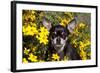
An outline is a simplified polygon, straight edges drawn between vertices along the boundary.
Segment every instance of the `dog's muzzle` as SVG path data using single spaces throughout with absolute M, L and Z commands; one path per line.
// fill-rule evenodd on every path
M 60 46 L 61 42 L 61 38 L 59 36 L 56 40 L 56 44 L 59 44 Z
M 52 39 L 52 45 L 54 45 L 56 47 L 62 47 L 63 45 L 63 43 L 64 45 L 66 40 L 60 37 L 55 37 L 57 38 Z

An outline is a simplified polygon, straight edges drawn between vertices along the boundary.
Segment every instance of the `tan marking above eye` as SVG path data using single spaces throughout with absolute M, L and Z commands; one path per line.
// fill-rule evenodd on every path
M 64 33 L 65 32 L 60 33 L 63 35 Z

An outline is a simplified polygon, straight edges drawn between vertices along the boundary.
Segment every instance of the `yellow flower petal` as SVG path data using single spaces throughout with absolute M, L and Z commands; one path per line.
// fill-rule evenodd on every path
M 36 56 L 31 53 L 30 52 L 28 59 L 33 62 L 37 62 L 38 60 L 37 61 L 37 56 Z
M 58 54 L 53 54 L 52 57 L 52 59 L 59 61 L 60 57 L 59 58 Z
M 25 59 L 27 58 L 23 58 L 23 63 L 27 63 L 29 62 Z

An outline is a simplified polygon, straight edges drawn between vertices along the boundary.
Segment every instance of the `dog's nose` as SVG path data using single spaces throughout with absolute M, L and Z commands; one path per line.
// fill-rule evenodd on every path
M 61 39 L 60 38 L 59 36 L 56 40 L 58 45 L 59 44 L 60 44 Z

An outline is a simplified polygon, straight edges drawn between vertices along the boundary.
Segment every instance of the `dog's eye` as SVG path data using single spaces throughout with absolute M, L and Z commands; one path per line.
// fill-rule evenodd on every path
M 53 32 L 54 35 L 58 34 L 56 33 L 58 32 Z

